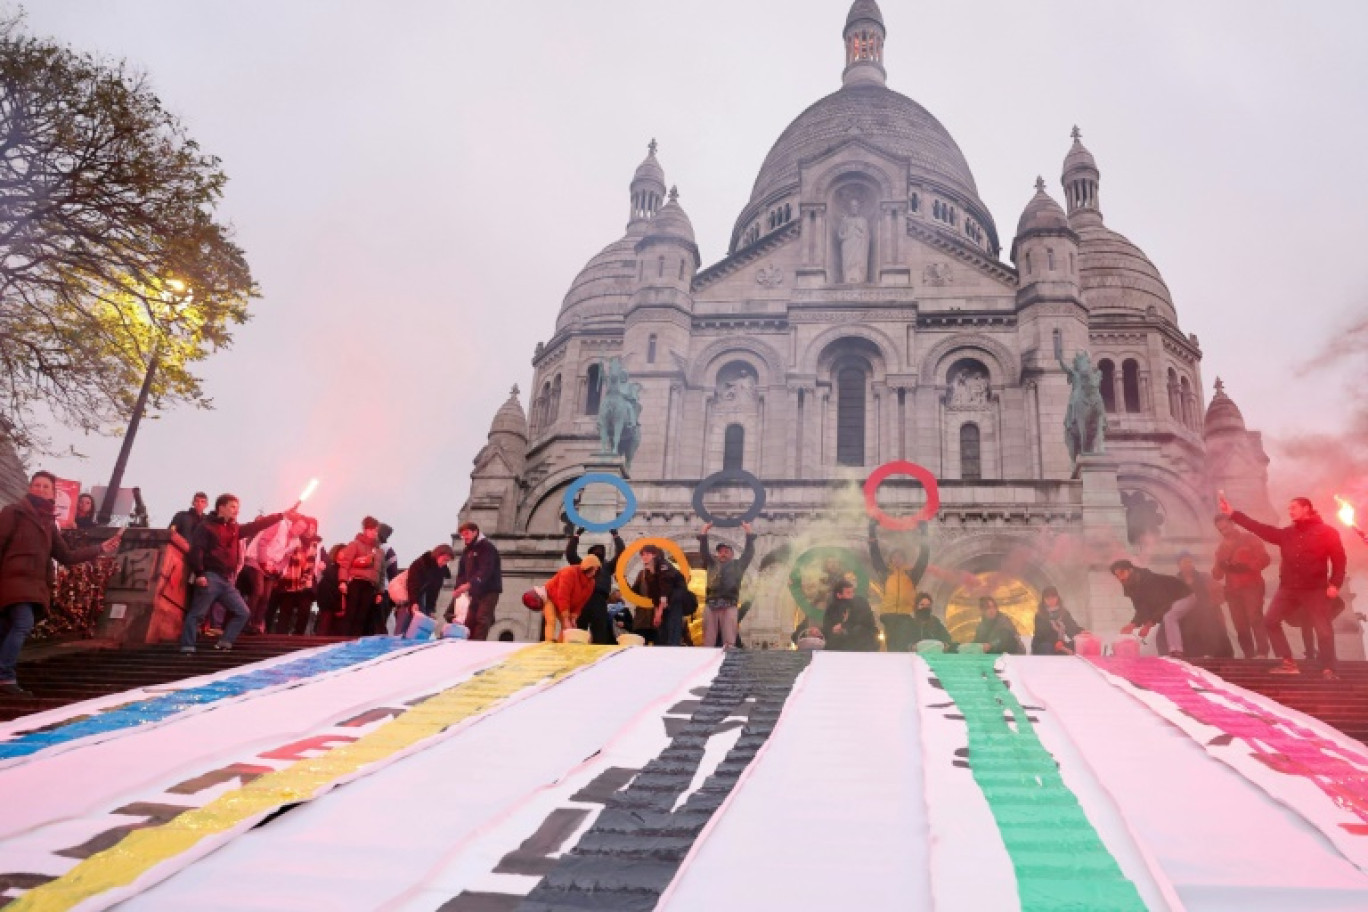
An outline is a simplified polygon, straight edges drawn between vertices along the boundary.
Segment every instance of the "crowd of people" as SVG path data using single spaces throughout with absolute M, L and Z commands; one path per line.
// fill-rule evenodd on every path
M 206 635 L 218 650 L 231 649 L 241 634 L 364 636 L 392 632 L 401 636 L 436 614 L 439 595 L 452 580 L 452 600 L 443 619 L 462 624 L 471 640 L 487 639 L 503 589 L 499 549 L 471 521 L 460 525 L 461 553 L 443 543 L 420 555 L 404 569 L 389 542 L 391 527 L 368 515 L 350 541 L 324 548 L 316 520 L 299 512 L 299 505 L 240 524 L 238 497 L 219 494 L 211 511 L 207 494 L 199 491 L 170 524 L 171 537 L 185 554 L 187 592 L 180 650 L 191 654 Z M 1179 554 L 1175 574 L 1164 574 L 1122 558 L 1109 568 L 1135 611 L 1120 633 L 1145 638 L 1156 631 L 1158 651 L 1169 656 L 1233 656 L 1221 605 L 1226 604 L 1244 658 L 1279 658 L 1274 674 L 1300 674 L 1284 629 L 1289 622 L 1300 627 L 1307 661 L 1318 661 L 1325 678 L 1337 677 L 1333 619 L 1342 610 L 1346 555 L 1340 535 L 1304 497 L 1289 502 L 1289 526 L 1269 526 L 1233 509 L 1222 495 L 1214 522 L 1219 539 L 1210 573 L 1200 570 L 1192 553 Z M 630 585 L 636 607 L 628 606 L 615 580 L 628 543 L 613 529 L 611 558 L 604 543 L 579 551 L 584 529 L 575 529 L 564 548 L 565 566 L 523 596 L 525 606 L 541 613 L 544 641 L 579 639 L 610 646 L 629 633 L 654 646 L 739 647 L 743 582 L 755 555 L 756 532 L 746 523 L 740 556 L 728 541 L 712 541 L 712 522 L 701 528 L 697 547 L 707 579 L 701 600 L 690 590 L 689 581 L 657 543 L 640 547 L 641 568 Z M 833 557 L 824 566 L 817 596 L 801 614 L 791 639 L 797 647 L 856 652 L 938 649 L 1011 654 L 1072 655 L 1086 631 L 1071 614 L 1056 587 L 1044 587 L 1027 637 L 990 594 L 979 598 L 980 617 L 969 646 L 955 641 L 921 583 L 931 563 L 926 523 L 921 524 L 915 562 L 901 548 L 883 556 L 874 522 L 868 536 L 868 563 L 882 579 L 877 616 L 855 573 Z M 98 545 L 70 547 L 55 524 L 56 477 L 38 471 L 25 497 L 0 511 L 0 693 L 21 694 L 15 667 L 25 638 L 50 605 L 53 561 L 71 566 L 118 550 L 121 530 Z M 1265 614 L 1265 570 L 1272 564 L 1267 544 L 1280 550 L 1279 583 Z M 94 499 L 84 494 L 75 512 L 78 529 L 95 525 Z M 691 636 L 688 621 L 701 610 L 701 637 Z

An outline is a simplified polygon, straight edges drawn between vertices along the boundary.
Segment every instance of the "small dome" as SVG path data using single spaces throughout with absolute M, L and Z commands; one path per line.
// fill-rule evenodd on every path
M 1226 394 L 1223 383 L 1218 377 L 1215 382 L 1215 393 L 1206 412 L 1204 424 L 1205 435 L 1209 436 L 1223 432 L 1245 432 L 1247 428 L 1242 413 L 1234 401 Z
M 1152 306 L 1163 319 L 1176 324 L 1176 313 L 1169 290 L 1158 270 L 1141 249 L 1122 235 L 1106 227 L 1094 214 L 1092 219 L 1074 218 L 1069 221 L 1079 238 L 1079 272 L 1080 288 L 1084 302 L 1090 311 L 1123 310 L 1145 315 Z
M 624 237 L 610 244 L 589 260 L 571 284 L 563 301 L 557 324 L 558 330 L 578 319 L 590 322 L 620 320 L 630 302 L 638 268 L 635 247 L 654 220 L 634 222 Z
M 646 238 L 674 238 L 686 240 L 690 243 L 695 243 L 695 235 L 690 219 L 679 204 L 677 188 L 671 187 L 668 201 L 648 224 L 646 228 Z
M 854 0 L 851 7 L 845 24 L 847 28 L 858 21 L 871 21 L 883 27 L 884 23 L 881 11 L 875 0 Z
M 1016 236 L 1019 238 L 1033 232 L 1055 232 L 1071 230 L 1068 219 L 1062 208 L 1045 190 L 1045 184 L 1042 178 L 1037 178 L 1036 192 L 1023 211 L 1017 227 Z
M 664 187 L 664 176 L 663 169 L 656 158 L 657 145 L 654 138 L 648 146 L 648 155 L 637 168 L 633 177 L 634 184 L 640 181 L 649 181 Z
M 1091 152 L 1081 143 L 1081 132 L 1076 125 L 1072 131 L 1073 143 L 1064 161 L 1062 173 L 1066 178 L 1072 172 L 1083 170 L 1090 170 L 1095 174 L 1099 173 L 1095 159 Z
M 526 440 L 528 436 L 528 425 L 525 413 L 519 399 L 519 389 L 516 385 L 511 388 L 509 397 L 497 412 L 491 424 L 490 436 L 500 433 L 508 433 L 522 438 Z

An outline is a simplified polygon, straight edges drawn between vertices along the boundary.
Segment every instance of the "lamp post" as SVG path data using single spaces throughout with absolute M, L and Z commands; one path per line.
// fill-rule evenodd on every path
M 152 352 L 142 384 L 110 478 L 109 484 L 96 518 L 99 525 L 107 525 L 111 518 L 116 499 L 141 419 L 145 410 L 151 387 L 160 362 L 161 346 L 159 341 Z M 171 278 L 166 283 L 174 292 L 177 300 L 183 298 L 186 290 L 185 283 Z

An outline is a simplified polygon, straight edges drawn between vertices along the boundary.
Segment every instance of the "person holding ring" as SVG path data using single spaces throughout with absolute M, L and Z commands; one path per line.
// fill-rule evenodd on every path
M 754 543 L 756 536 L 749 522 L 743 522 L 741 526 L 745 534 L 745 542 L 742 555 L 739 560 L 734 559 L 734 552 L 730 544 L 722 542 L 717 543 L 715 557 L 709 554 L 709 533 L 714 523 L 708 522 L 703 525 L 699 539 L 701 558 L 707 573 L 704 621 L 704 646 L 711 647 L 718 645 L 716 636 L 721 632 L 721 644 L 723 648 L 733 648 L 737 641 L 739 621 L 738 610 L 741 583 L 754 556 Z

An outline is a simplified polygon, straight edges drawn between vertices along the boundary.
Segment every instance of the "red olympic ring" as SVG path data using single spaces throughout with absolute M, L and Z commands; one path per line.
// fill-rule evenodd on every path
M 936 478 L 928 469 L 909 461 L 899 460 L 886 463 L 873 470 L 864 485 L 866 513 L 886 530 L 902 531 L 915 529 L 921 522 L 935 517 L 940 507 L 940 494 Z M 890 516 L 877 505 L 877 493 L 882 484 L 892 475 L 905 475 L 917 479 L 926 490 L 927 500 L 921 511 L 911 517 L 897 518 Z

